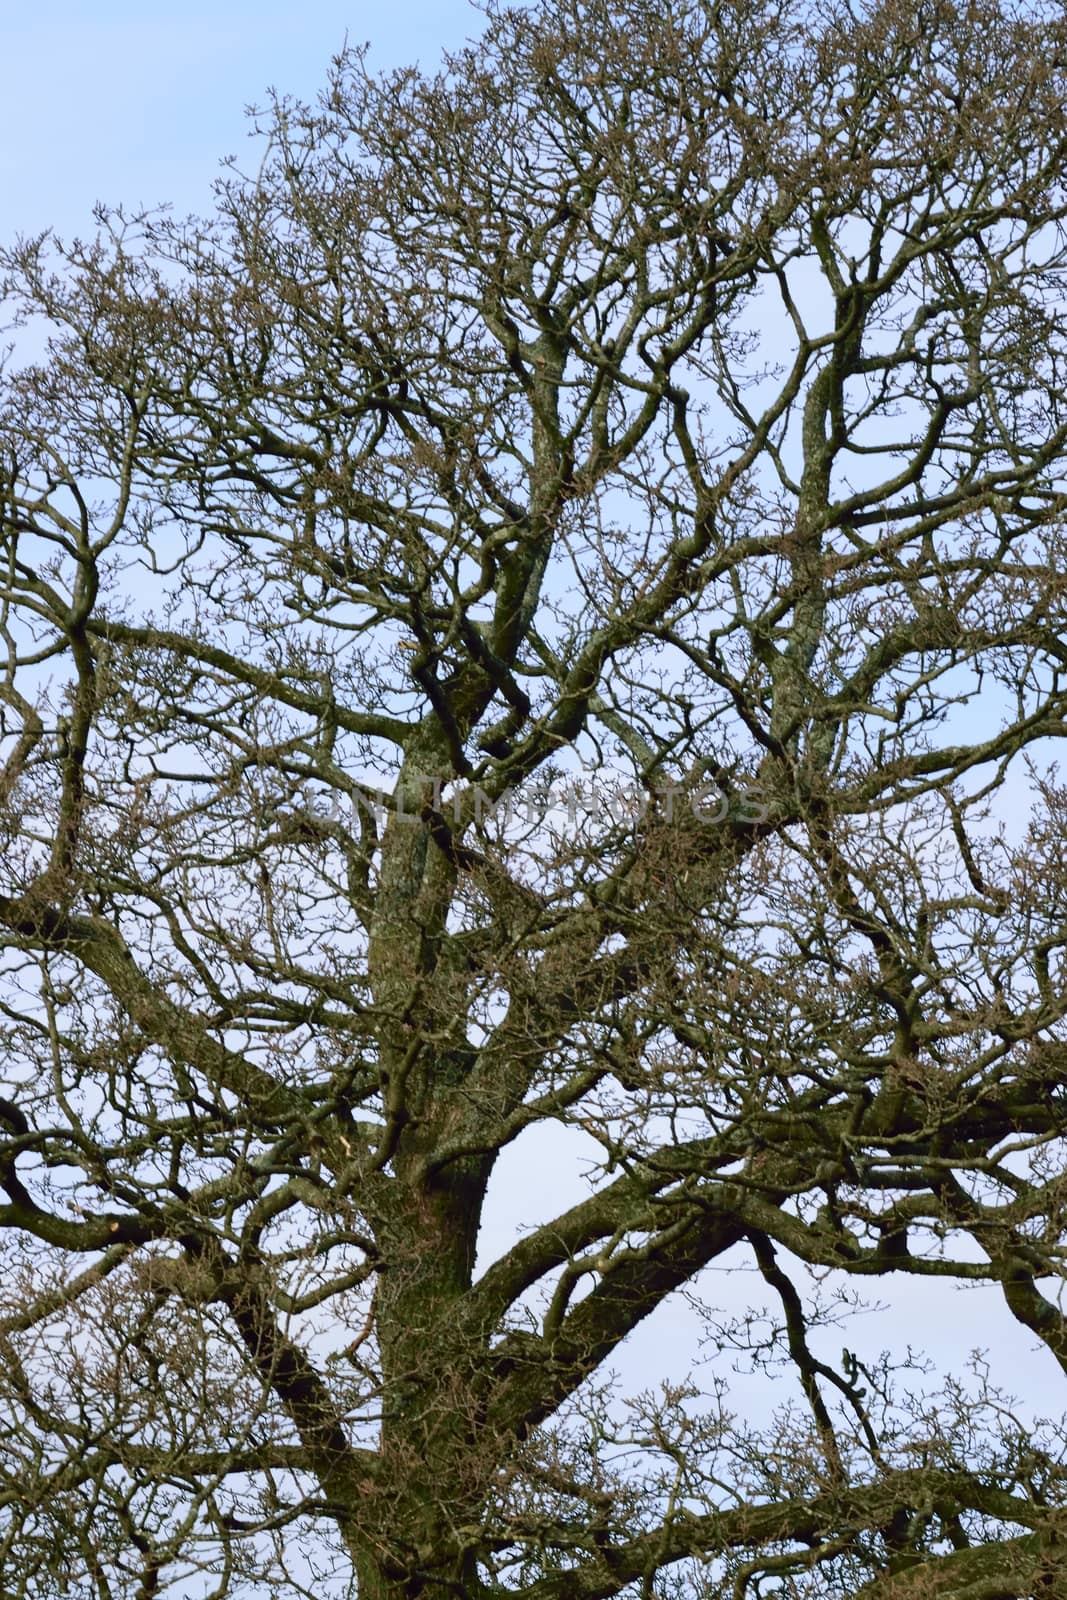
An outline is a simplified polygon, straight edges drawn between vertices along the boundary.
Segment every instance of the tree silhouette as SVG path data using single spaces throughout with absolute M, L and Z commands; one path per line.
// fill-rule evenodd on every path
M 270 104 L 257 173 L 227 169 L 208 219 L 100 211 L 94 242 L 21 241 L 3 256 L 8 315 L 52 330 L 36 364 L 8 363 L 3 389 L 0 736 L 3 1310 L 0 1559 L 4 1596 L 342 1595 L 368 1600 L 834 1597 L 975 1600 L 1064 1592 L 1062 1439 L 1011 1411 L 1009 1371 L 921 1383 L 908 1352 L 834 1354 L 855 1295 L 908 1275 L 986 1285 L 1064 1368 L 1066 804 L 1053 759 L 1067 709 L 1065 25 L 1060 9 L 929 0 L 814 6 L 765 0 L 546 0 L 489 11 L 481 38 L 433 75 L 371 76 L 359 51 L 339 56 L 320 105 Z M 587 1158 L 588 1192 L 497 1251 L 475 1255 L 498 1160 L 539 1125 Z M 701 1303 L 712 1263 L 749 1267 L 757 1299 L 736 1317 L 706 1304 L 703 1366 L 658 1373 L 628 1402 L 609 1382 L 623 1340 L 673 1295 Z M 735 1361 L 785 1368 L 793 1401 L 762 1431 L 730 1412 Z

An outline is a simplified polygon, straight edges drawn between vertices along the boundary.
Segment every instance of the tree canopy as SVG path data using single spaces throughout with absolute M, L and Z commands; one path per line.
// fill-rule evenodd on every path
M 837 1355 L 840 1317 L 897 1278 L 948 1279 L 997 1297 L 1065 1372 L 1067 794 L 1054 765 L 1067 711 L 1067 193 L 1067 24 L 1061 7 L 953 0 L 540 0 L 488 7 L 478 39 L 434 72 L 372 73 L 360 49 L 339 55 L 317 106 L 276 98 L 260 113 L 254 169 L 224 168 L 209 217 L 101 210 L 91 241 L 20 240 L 1 257 L 7 318 L 22 326 L 0 387 L 0 1037 L 1 1043 L 0 1587 L 9 1599 L 359 1595 L 359 1600 L 998 1599 L 1067 1592 L 1063 1436 L 1012 1411 L 1010 1370 L 923 1384 L 905 1352 Z M 537 1127 L 558 1128 L 560 1160 L 586 1151 L 587 1190 L 554 1214 L 549 1166 L 532 1226 L 479 1256 L 497 1163 Z M 684 1293 L 705 1319 L 692 1371 L 654 1371 L 637 1397 L 612 1392 L 612 1361 L 643 1319 Z M 728 1387 L 738 1359 L 783 1370 L 781 1409 L 765 1429 L 736 1414 Z M 745 1266 L 751 1311 L 723 1312 L 704 1268 Z

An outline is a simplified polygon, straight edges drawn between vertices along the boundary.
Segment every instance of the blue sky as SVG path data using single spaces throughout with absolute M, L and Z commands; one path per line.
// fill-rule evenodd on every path
M 4 56 L 3 95 L 0 99 L 0 236 L 5 241 L 52 226 L 64 237 L 92 232 L 91 210 L 97 200 L 134 206 L 171 200 L 178 211 L 207 210 L 220 156 L 241 153 L 248 140 L 243 107 L 263 99 L 267 86 L 310 99 L 324 83 L 329 60 L 345 40 L 372 43 L 372 62 L 382 67 L 417 61 L 429 69 L 445 48 L 478 32 L 483 18 L 464 0 L 394 0 L 384 6 L 361 0 L 317 0 L 300 6 L 291 0 L 157 0 L 149 9 L 142 0 L 44 0 L 17 19 L 9 6 L 0 35 Z

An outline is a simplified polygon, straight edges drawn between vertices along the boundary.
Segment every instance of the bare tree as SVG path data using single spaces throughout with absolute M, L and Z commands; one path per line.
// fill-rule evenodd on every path
M 987 1287 L 1064 1369 L 1066 796 L 1052 761 L 1067 711 L 1065 24 L 1061 8 L 947 0 L 778 5 L 775 0 L 542 0 L 489 12 L 481 38 L 435 75 L 371 76 L 359 51 L 340 56 L 320 106 L 275 101 L 262 116 L 259 172 L 227 171 L 208 220 L 101 212 L 95 243 L 22 242 L 3 258 L 10 314 L 52 331 L 36 365 L 9 363 L 2 394 L 1 1180 L 4 1263 L 0 1551 L 3 1596 L 342 1595 L 368 1600 L 833 1597 L 980 1600 L 1067 1592 L 1063 1439 L 1011 1411 L 1011 1372 L 923 1384 L 903 1353 L 833 1356 L 854 1293 L 909 1274 Z M 587 1195 L 475 1264 L 488 1187 L 501 1154 L 540 1123 L 590 1153 Z M 708 1264 L 747 1265 L 760 1286 L 746 1315 L 705 1307 L 704 1365 L 659 1373 L 629 1402 L 609 1382 L 622 1341 L 671 1296 L 706 1294 Z M 743 1355 L 785 1369 L 796 1397 L 763 1433 L 730 1413 L 730 1365 Z

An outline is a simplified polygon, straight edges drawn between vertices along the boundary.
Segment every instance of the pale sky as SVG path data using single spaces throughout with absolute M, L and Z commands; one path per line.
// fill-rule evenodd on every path
M 432 68 L 444 47 L 454 47 L 481 30 L 482 16 L 463 0 L 393 0 L 384 6 L 361 0 L 316 0 L 300 5 L 291 0 L 158 0 L 150 7 L 137 0 L 45 0 L 16 17 L 14 0 L 0 6 L 0 52 L 3 58 L 3 92 L 0 96 L 0 235 L 5 241 L 52 226 L 63 236 L 91 233 L 94 202 L 153 205 L 169 199 L 179 212 L 207 209 L 220 157 L 243 152 L 248 143 L 243 107 L 262 102 L 268 86 L 310 100 L 323 85 L 330 59 L 344 43 L 372 42 L 372 63 L 382 67 L 418 62 Z

